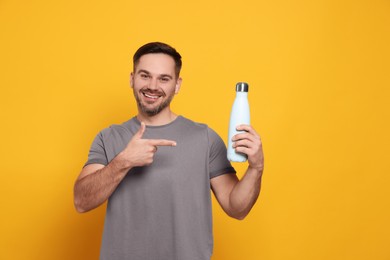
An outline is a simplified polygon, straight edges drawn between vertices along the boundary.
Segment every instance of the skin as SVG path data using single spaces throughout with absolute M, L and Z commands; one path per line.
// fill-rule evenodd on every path
M 164 54 L 147 54 L 142 56 L 131 74 L 130 81 L 137 102 L 138 110 L 137 118 L 142 123 L 138 131 L 129 142 L 125 149 L 121 152 L 106 166 L 99 164 L 91 164 L 84 167 L 76 180 L 74 187 L 74 201 L 77 212 L 87 212 L 104 203 L 110 196 L 132 167 L 151 165 L 158 146 L 176 146 L 176 141 L 160 139 L 146 139 L 142 138 L 147 125 L 162 125 L 170 123 L 178 117 L 170 110 L 170 100 L 179 92 L 182 80 L 175 72 L 175 64 L 173 58 Z M 244 219 L 248 214 L 259 196 L 264 163 L 261 139 L 255 130 L 250 125 L 241 125 L 236 129 L 244 132 L 233 136 L 233 146 L 237 152 L 248 154 L 248 168 L 240 181 L 235 174 L 226 174 L 210 179 L 211 188 L 223 210 L 230 216 L 237 219 Z

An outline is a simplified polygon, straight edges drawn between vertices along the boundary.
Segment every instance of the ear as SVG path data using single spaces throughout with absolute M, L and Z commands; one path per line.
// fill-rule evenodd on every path
M 130 77 L 130 84 L 131 88 L 133 88 L 134 82 L 134 76 L 133 72 L 131 72 Z
M 181 86 L 182 80 L 182 79 L 180 76 L 177 80 L 175 88 L 175 94 L 178 94 L 179 91 Z

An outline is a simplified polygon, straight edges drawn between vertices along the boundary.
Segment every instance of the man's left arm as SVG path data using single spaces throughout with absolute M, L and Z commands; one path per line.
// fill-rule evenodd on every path
M 252 127 L 248 125 L 239 125 L 236 130 L 245 131 L 245 132 L 238 134 L 233 137 L 233 146 L 237 152 L 243 153 L 248 156 L 248 167 L 244 175 L 240 181 L 235 174 L 224 174 L 211 179 L 211 187 L 219 203 L 225 212 L 231 217 L 242 220 L 246 217 L 255 203 L 260 193 L 262 176 L 264 164 L 264 159 L 261 140 L 260 137 Z

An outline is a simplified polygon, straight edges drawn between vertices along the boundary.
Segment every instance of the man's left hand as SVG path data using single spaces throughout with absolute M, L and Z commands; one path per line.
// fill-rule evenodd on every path
M 245 132 L 237 134 L 232 138 L 233 143 L 233 147 L 236 152 L 247 154 L 248 158 L 249 167 L 254 168 L 262 172 L 264 165 L 264 159 L 262 147 L 262 143 L 260 137 L 254 129 L 249 125 L 240 125 L 235 128 L 239 131 L 245 131 Z

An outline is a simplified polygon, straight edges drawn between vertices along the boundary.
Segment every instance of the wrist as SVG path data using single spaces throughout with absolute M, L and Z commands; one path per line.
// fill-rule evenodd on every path
M 121 171 L 122 170 L 129 170 L 133 167 L 129 161 L 125 159 L 127 158 L 126 157 L 123 152 L 123 151 L 119 153 L 112 161 L 114 164 L 115 168 L 116 168 Z

